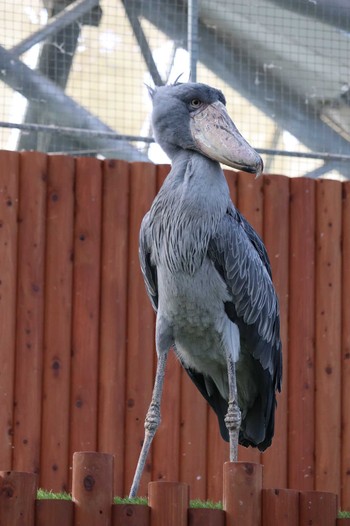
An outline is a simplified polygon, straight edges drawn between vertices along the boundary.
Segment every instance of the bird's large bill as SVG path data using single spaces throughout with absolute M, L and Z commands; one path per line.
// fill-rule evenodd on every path
M 239 132 L 229 116 L 226 109 L 225 105 L 217 101 L 191 114 L 190 127 L 192 136 L 199 151 L 210 158 L 231 167 L 260 175 L 263 169 L 263 163 L 261 158 L 258 154 L 248 143 Z

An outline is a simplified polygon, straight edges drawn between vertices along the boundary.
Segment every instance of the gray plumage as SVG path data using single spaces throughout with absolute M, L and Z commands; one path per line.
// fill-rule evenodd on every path
M 265 450 L 271 443 L 274 430 L 275 391 L 280 388 L 282 367 L 278 300 L 272 283 L 269 259 L 262 241 L 231 201 L 226 180 L 218 161 L 259 174 L 262 169 L 261 159 L 236 130 L 225 109 L 225 98 L 221 92 L 206 85 L 189 83 L 162 87 L 152 90 L 153 106 L 153 126 L 156 139 L 172 160 L 172 168 L 150 209 L 143 220 L 140 232 L 140 260 L 148 295 L 157 314 L 156 331 L 156 346 L 159 359 L 171 346 L 192 380 L 217 414 L 221 433 L 225 441 L 229 439 L 228 424 L 225 418 L 228 411 L 229 393 L 235 393 L 235 386 L 230 389 L 229 363 L 233 363 L 237 386 L 237 399 L 242 419 L 239 432 L 239 443 Z

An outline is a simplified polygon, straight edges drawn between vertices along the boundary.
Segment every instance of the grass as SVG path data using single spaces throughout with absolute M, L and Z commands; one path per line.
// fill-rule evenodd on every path
M 42 489 L 39 489 L 37 493 L 37 499 L 42 500 L 40 499 L 72 500 L 71 494 L 65 493 L 56 493 Z M 218 509 L 222 509 L 222 503 L 220 502 L 204 501 L 197 499 L 190 501 L 190 508 L 203 508 Z M 114 497 L 114 504 L 128 504 L 147 505 L 148 501 L 146 497 L 138 497 L 132 498 L 126 497 L 122 498 L 117 496 L 118 497 Z
M 55 492 L 39 489 L 37 493 L 37 499 L 42 499 L 71 500 L 72 498 L 70 494 L 66 493 L 53 493 Z M 204 501 L 199 499 L 195 499 L 190 501 L 190 507 L 193 508 L 221 509 L 223 509 L 222 502 L 214 502 L 210 500 Z M 114 497 L 114 504 L 130 504 L 147 505 L 148 501 L 146 497 L 137 497 L 133 498 L 125 497 Z M 350 511 L 339 511 L 338 518 L 350 518 Z

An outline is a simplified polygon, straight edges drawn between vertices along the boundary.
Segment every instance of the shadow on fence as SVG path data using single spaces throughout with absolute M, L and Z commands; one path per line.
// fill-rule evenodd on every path
M 32 473 L 9 471 L 0 472 L 0 525 L 43 526 L 219 526 L 299 526 L 350 526 L 350 519 L 337 519 L 337 494 L 313 491 L 302 492 L 288 489 L 262 489 L 262 465 L 246 462 L 228 462 L 224 464 L 223 481 L 223 509 L 202 509 L 189 508 L 189 486 L 183 483 L 158 481 L 148 483 L 148 505 L 130 504 L 113 504 L 113 489 L 114 457 L 110 454 L 91 452 L 78 452 L 73 455 L 73 472 L 72 501 L 47 499 L 37 500 L 37 476 Z

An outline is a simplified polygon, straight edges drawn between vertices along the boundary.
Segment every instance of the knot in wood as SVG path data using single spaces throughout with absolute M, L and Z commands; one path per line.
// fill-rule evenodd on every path
M 95 480 L 93 476 L 91 475 L 86 475 L 88 476 L 84 477 L 83 483 L 85 490 L 90 492 L 92 491 L 95 484 Z

